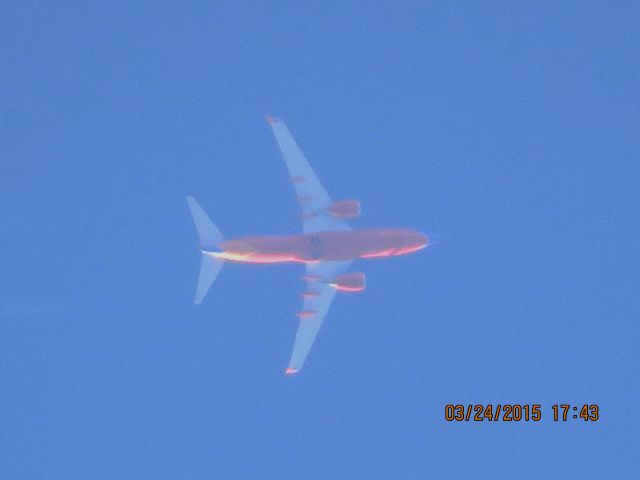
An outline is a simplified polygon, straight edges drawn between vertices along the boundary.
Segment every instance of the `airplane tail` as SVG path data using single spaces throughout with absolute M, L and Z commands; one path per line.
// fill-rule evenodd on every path
M 199 245 L 202 255 L 199 276 L 194 301 L 195 304 L 200 304 L 206 295 L 210 287 L 218 276 L 223 265 L 224 261 L 216 257 L 212 252 L 224 239 L 220 232 L 202 208 L 193 197 L 188 196 L 187 199 L 199 239 Z

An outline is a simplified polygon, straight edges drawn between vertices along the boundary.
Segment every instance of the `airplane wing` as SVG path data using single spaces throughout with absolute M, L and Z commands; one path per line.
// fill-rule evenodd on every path
M 330 262 L 323 262 L 306 264 L 306 290 L 303 294 L 303 309 L 298 313 L 299 319 L 299 324 L 289 365 L 286 370 L 287 374 L 297 373 L 302 366 L 309 352 L 336 293 L 336 289 L 329 284 L 334 277 L 345 272 L 352 261 L 344 261 Z
M 321 231 L 352 230 L 345 221 L 330 215 L 327 210 L 332 204 L 330 197 L 320 182 L 283 121 L 277 117 L 267 116 L 267 120 L 273 131 L 289 172 L 291 182 L 293 183 L 298 202 L 302 211 L 303 232 L 308 233 Z

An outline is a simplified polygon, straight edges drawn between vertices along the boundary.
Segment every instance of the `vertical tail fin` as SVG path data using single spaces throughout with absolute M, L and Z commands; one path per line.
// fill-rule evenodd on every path
M 215 248 L 218 244 L 224 240 L 223 236 L 202 208 L 193 197 L 188 196 L 187 199 L 198 235 L 199 239 L 199 244 L 202 254 L 200 271 L 194 301 L 196 304 L 200 304 L 221 270 L 224 262 L 216 257 L 209 251 Z

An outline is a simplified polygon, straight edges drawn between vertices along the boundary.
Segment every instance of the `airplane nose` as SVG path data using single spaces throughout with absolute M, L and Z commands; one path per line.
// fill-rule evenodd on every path
M 440 243 L 442 241 L 443 235 L 440 231 L 435 233 L 430 233 L 430 234 L 426 236 L 428 241 L 427 246 L 433 246 Z
M 415 243 L 422 246 L 426 246 L 430 245 L 429 237 L 425 234 L 423 234 L 419 232 L 417 232 L 415 237 Z

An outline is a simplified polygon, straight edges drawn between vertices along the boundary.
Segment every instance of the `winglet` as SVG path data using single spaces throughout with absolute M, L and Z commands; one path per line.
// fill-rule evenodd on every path
M 296 373 L 300 370 L 293 368 L 288 368 L 285 370 L 285 374 L 287 375 L 291 375 Z
M 265 116 L 268 123 L 272 124 L 275 123 L 280 123 L 281 121 L 281 119 L 277 117 L 267 114 Z

